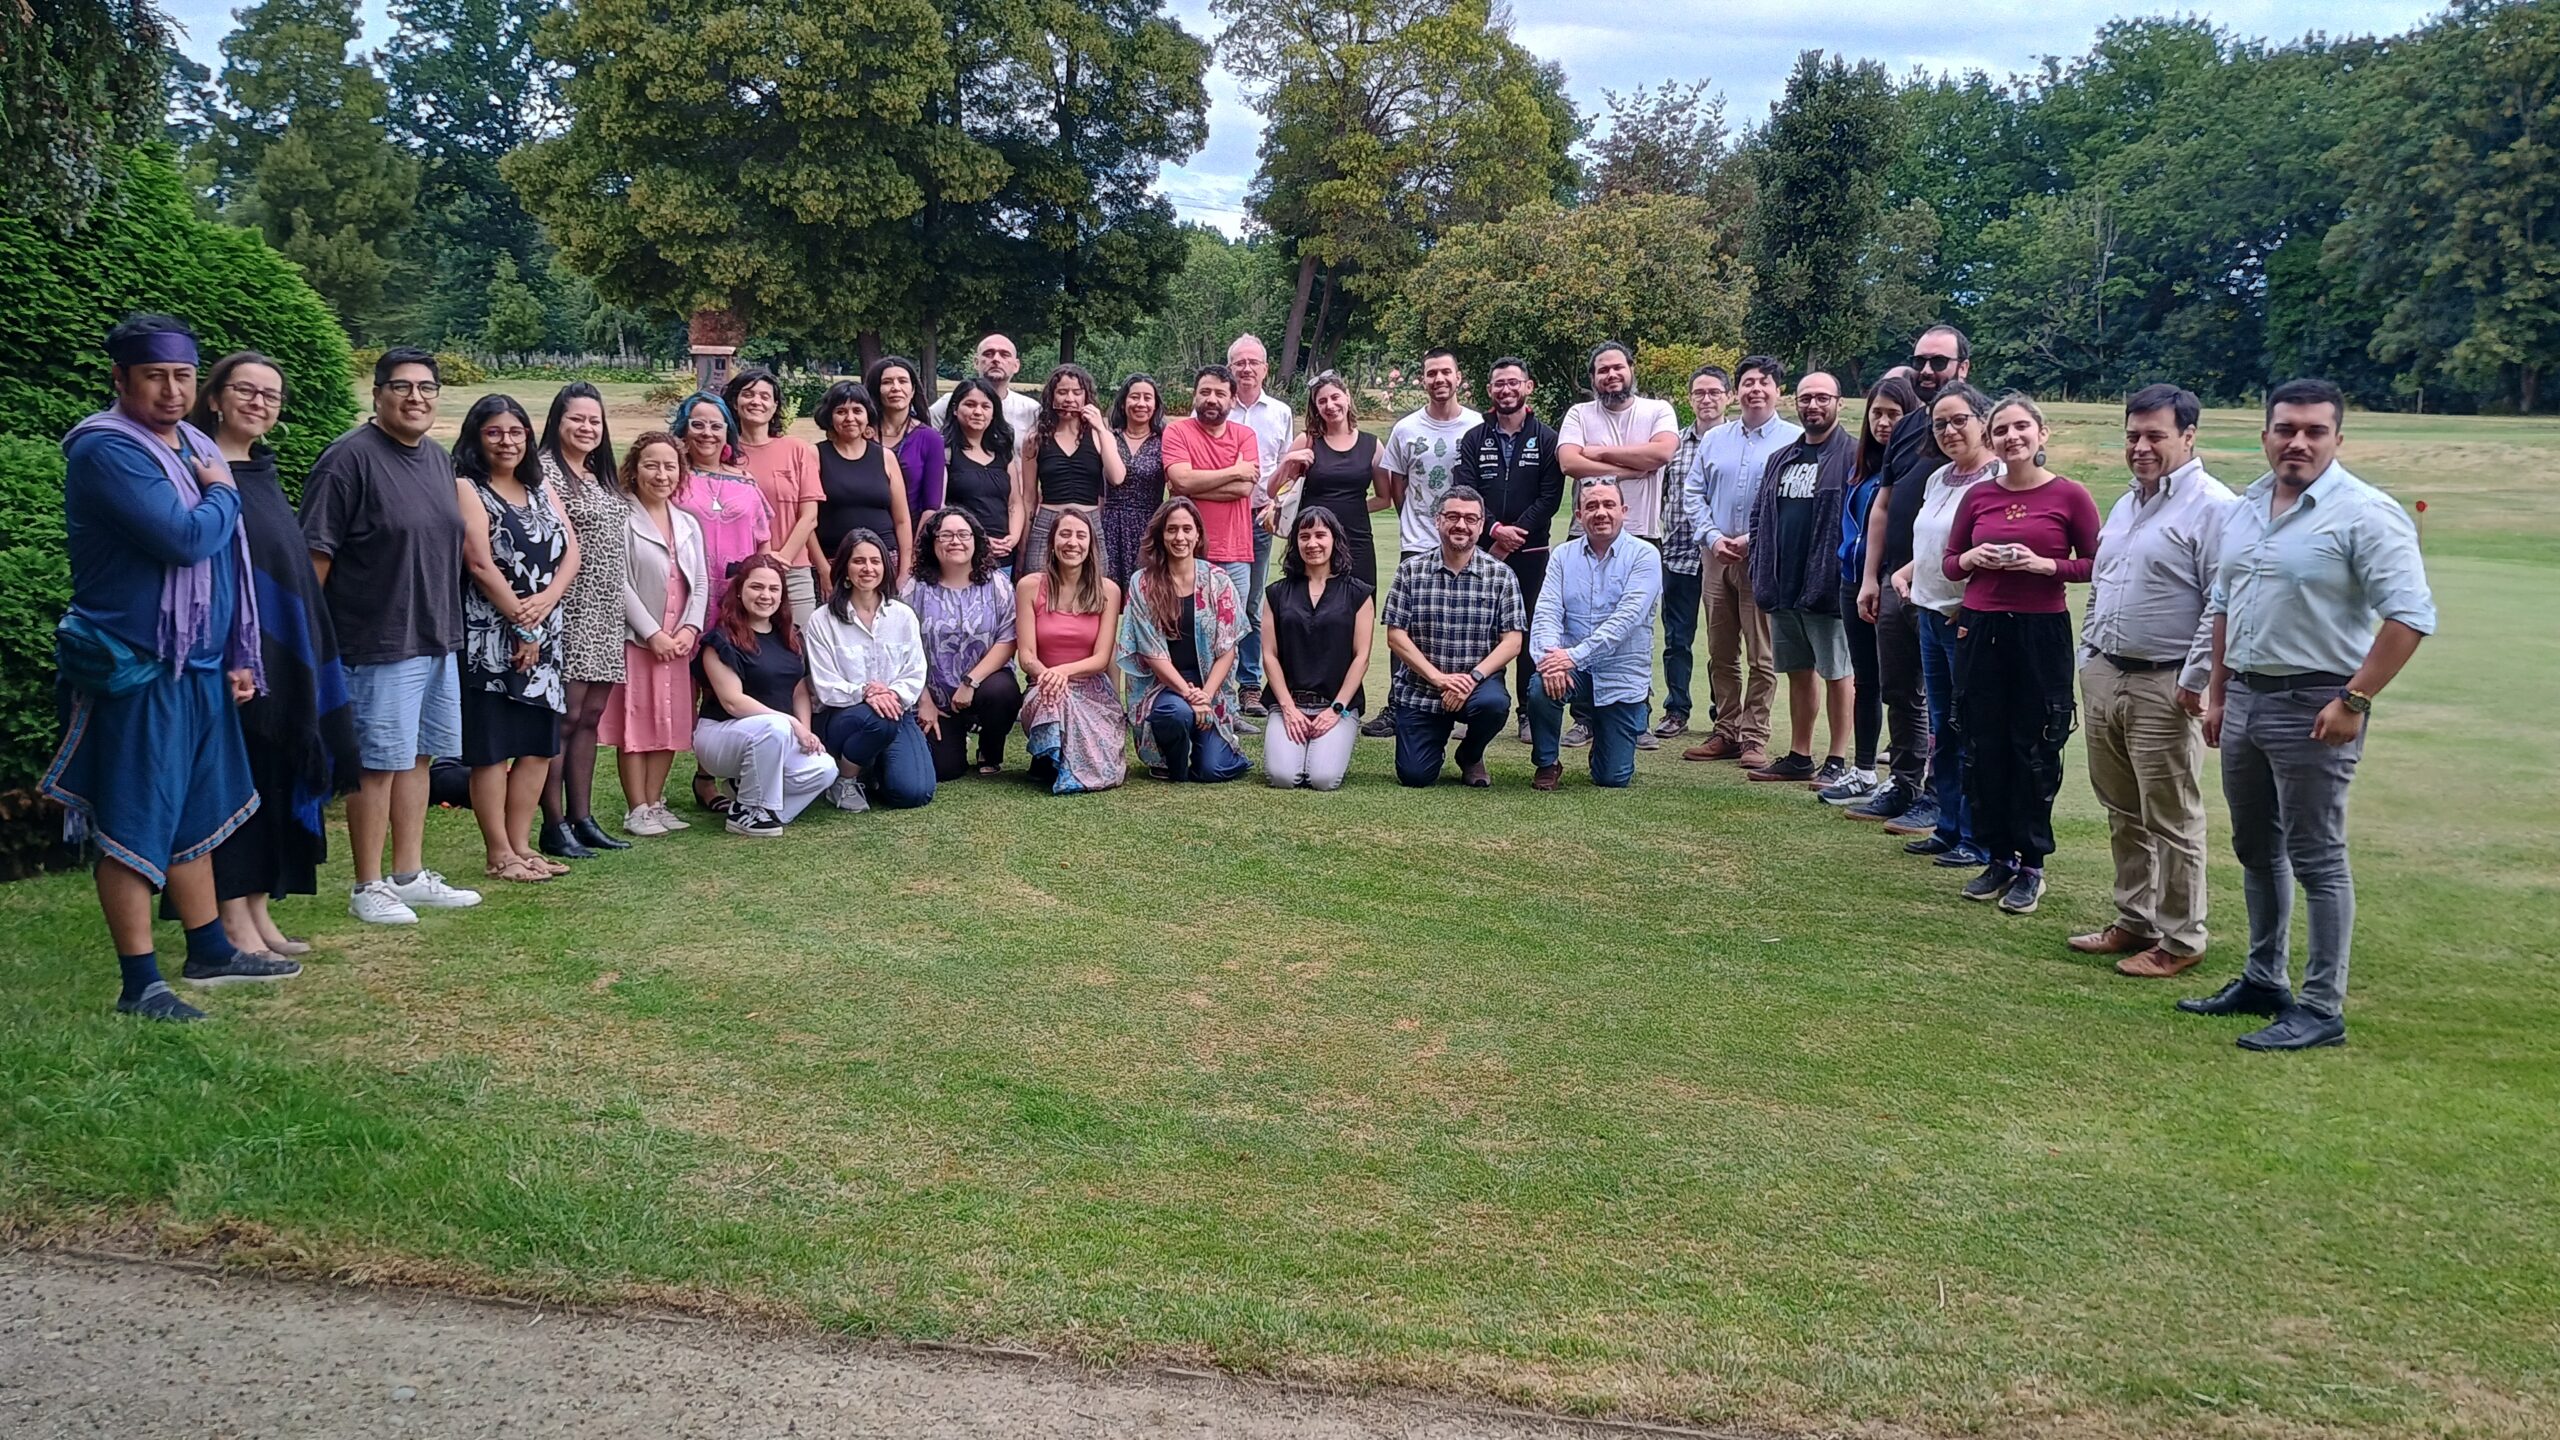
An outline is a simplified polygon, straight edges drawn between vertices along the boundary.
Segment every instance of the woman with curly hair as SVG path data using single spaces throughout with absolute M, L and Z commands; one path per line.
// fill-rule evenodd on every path
M 918 707 L 918 722 L 932 751 L 937 780 L 948 782 L 966 773 L 967 736 L 978 734 L 976 773 L 988 777 L 1000 772 L 1007 735 L 1019 715 L 1024 695 L 1010 665 L 1016 649 L 1016 613 L 1011 587 L 997 578 L 987 535 L 970 511 L 956 505 L 929 513 L 920 529 L 919 549 L 902 595 L 917 613 L 927 660 L 926 686 Z

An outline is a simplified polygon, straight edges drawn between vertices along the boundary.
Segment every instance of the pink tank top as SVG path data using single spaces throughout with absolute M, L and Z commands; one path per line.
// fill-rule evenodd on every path
M 1100 613 L 1076 614 L 1053 611 L 1046 604 L 1047 585 L 1045 580 L 1033 602 L 1036 641 L 1041 662 L 1045 665 L 1067 664 L 1090 658 L 1097 652 L 1102 620 Z

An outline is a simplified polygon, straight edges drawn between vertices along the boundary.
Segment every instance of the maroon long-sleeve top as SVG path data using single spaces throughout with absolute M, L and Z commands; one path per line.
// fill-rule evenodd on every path
M 1942 561 L 1947 578 L 1965 582 L 1963 605 L 1969 611 L 2011 613 L 2058 613 L 2066 610 L 2066 583 L 2086 583 L 2091 576 L 2102 520 L 2091 494 L 2076 481 L 2057 475 L 2034 490 L 2007 489 L 1995 478 L 1974 486 L 1959 504 Z M 1984 568 L 1967 572 L 1959 558 L 1975 545 L 2018 544 L 2058 565 L 2054 575 Z

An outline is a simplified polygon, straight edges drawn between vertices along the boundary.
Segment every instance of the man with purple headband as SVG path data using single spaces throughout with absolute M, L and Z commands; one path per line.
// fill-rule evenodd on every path
M 237 952 L 220 926 L 209 855 L 259 804 L 233 706 L 263 689 L 253 586 L 234 479 L 212 440 L 182 421 L 196 397 L 196 340 L 181 322 L 163 315 L 135 315 L 114 328 L 106 342 L 117 403 L 75 426 L 65 439 L 65 516 L 73 599 L 56 632 L 65 739 L 41 783 L 43 792 L 67 806 L 66 838 L 97 844 L 96 890 L 124 977 L 117 1011 L 155 1020 L 188 1022 L 205 1016 L 171 991 L 159 972 L 152 925 L 154 892 L 166 890 L 185 927 L 184 979 L 199 986 L 279 980 L 300 973 L 295 961 Z

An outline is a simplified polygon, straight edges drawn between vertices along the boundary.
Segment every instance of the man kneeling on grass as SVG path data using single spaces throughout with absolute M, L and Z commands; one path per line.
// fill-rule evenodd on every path
M 1822 790 L 1845 777 L 1844 733 L 1850 704 L 1851 658 L 1834 570 L 1842 507 L 1859 458 L 1858 438 L 1838 425 L 1840 397 L 1837 381 L 1826 373 L 1812 371 L 1798 380 L 1796 402 L 1803 433 L 1773 456 L 1753 502 L 1747 536 L 1749 576 L 1755 605 L 1770 618 L 1772 666 L 1786 677 L 1789 691 L 1790 747 L 1786 755 L 1747 773 L 1750 781 L 1802 783 Z M 1810 755 L 1818 693 L 1827 719 L 1827 756 L 1818 768 Z
M 1557 547 L 1531 624 L 1529 646 L 1537 676 L 1522 702 L 1531 727 L 1536 790 L 1553 792 L 1560 780 L 1559 746 L 1566 702 L 1589 719 L 1592 733 L 1589 767 L 1595 785 L 1617 788 L 1631 783 L 1638 744 L 1648 725 L 1654 617 L 1663 584 L 1660 552 L 1648 541 L 1626 533 L 1621 487 L 1613 478 L 1586 479 L 1576 509 L 1583 533 Z

